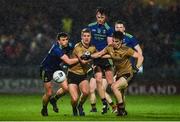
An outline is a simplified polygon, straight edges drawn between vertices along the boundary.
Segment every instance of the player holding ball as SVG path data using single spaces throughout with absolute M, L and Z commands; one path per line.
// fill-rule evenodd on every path
M 45 92 L 42 98 L 42 108 L 41 112 L 42 116 L 48 116 L 48 112 L 47 108 L 49 101 L 53 106 L 53 110 L 56 112 L 58 112 L 58 108 L 56 103 L 57 99 L 64 95 L 68 90 L 68 84 L 66 78 L 62 83 L 62 81 L 59 83 L 60 89 L 57 91 L 55 96 L 53 97 L 52 98 L 53 91 L 52 87 L 53 75 L 55 71 L 59 70 L 63 70 L 62 65 L 60 64 L 65 63 L 69 65 L 74 64 L 78 62 L 78 59 L 76 58 L 71 59 L 67 56 L 69 49 L 70 51 L 69 38 L 67 33 L 62 32 L 57 35 L 57 41 L 53 44 L 46 57 L 45 57 L 41 63 L 40 68 L 40 75 L 44 83 L 44 86 Z M 57 79 L 56 81 L 58 81 Z

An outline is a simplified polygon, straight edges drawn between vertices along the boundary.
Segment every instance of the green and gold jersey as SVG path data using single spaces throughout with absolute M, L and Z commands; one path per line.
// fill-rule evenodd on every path
M 110 45 L 106 47 L 105 50 L 106 54 L 109 54 L 111 57 L 113 61 L 113 63 L 115 67 L 115 74 L 116 72 L 117 76 L 121 76 L 123 74 L 131 73 L 132 75 L 132 68 L 131 63 L 129 58 L 134 54 L 134 50 L 128 47 L 123 45 L 118 49 L 114 49 L 112 45 Z
M 79 56 L 77 55 L 82 55 L 87 51 L 89 51 L 91 54 L 96 52 L 96 50 L 95 46 L 90 45 L 88 48 L 84 47 L 82 43 L 83 42 L 80 42 L 76 44 L 73 51 L 72 56 L 72 58 Z M 90 67 L 91 66 L 87 64 L 83 64 L 79 62 L 77 64 L 73 65 L 70 66 L 68 70 L 71 72 L 76 73 L 74 74 L 82 75 L 86 74 Z

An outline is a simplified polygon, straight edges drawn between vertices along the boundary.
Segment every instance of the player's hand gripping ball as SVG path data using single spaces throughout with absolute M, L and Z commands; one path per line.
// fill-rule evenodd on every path
M 53 75 L 53 81 L 58 82 L 56 83 L 61 83 L 66 79 L 66 75 L 63 71 L 59 70 L 58 70 L 54 72 Z

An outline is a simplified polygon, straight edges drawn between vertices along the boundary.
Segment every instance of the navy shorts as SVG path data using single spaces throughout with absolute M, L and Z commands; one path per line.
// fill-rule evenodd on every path
M 44 83 L 49 82 L 53 79 L 53 72 L 44 70 L 45 69 L 40 68 L 40 76 Z

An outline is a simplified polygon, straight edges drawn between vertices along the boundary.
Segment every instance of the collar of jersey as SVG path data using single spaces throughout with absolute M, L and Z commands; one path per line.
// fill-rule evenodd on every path
M 82 41 L 81 39 L 81 44 L 84 48 L 88 49 L 90 47 L 90 43 L 88 47 L 86 47 Z

